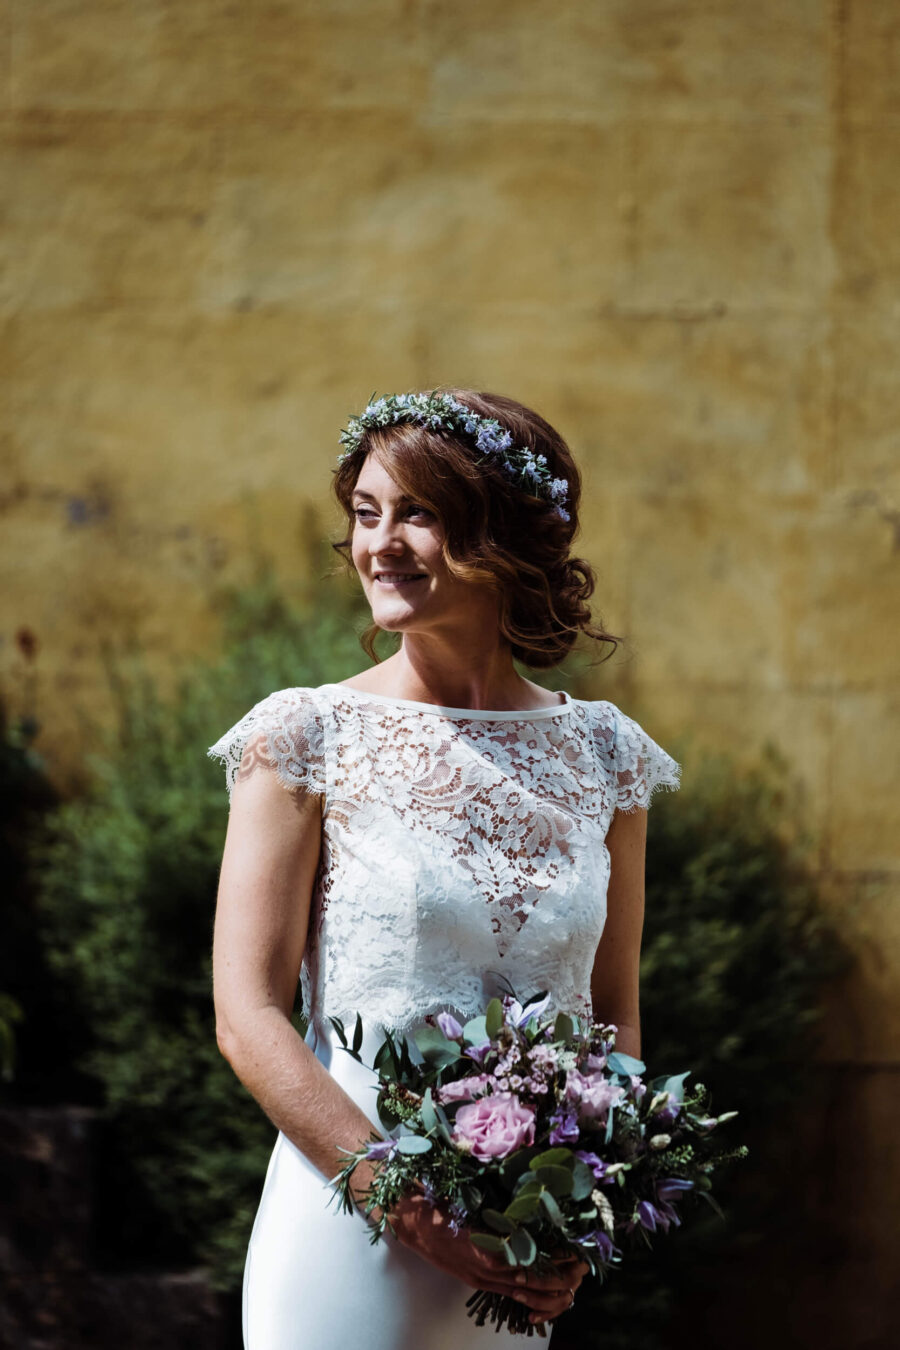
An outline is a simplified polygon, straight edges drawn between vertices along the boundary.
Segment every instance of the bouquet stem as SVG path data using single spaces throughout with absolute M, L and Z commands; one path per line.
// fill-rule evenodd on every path
M 530 1318 L 530 1311 L 527 1306 L 511 1297 L 478 1290 L 467 1301 L 468 1315 L 475 1318 L 476 1325 L 483 1326 L 488 1321 L 493 1322 L 498 1333 L 506 1323 L 510 1333 L 546 1338 L 547 1332 L 545 1323 L 531 1323 Z

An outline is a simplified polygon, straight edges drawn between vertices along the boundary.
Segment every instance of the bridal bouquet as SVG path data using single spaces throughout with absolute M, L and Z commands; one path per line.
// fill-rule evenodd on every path
M 711 1173 L 728 1160 L 747 1156 L 747 1146 L 720 1149 L 715 1138 L 717 1127 L 738 1113 L 709 1114 L 709 1091 L 701 1084 L 685 1089 L 688 1072 L 643 1082 L 644 1063 L 615 1049 L 616 1026 L 585 1023 L 564 1013 L 548 1016 L 549 995 L 540 994 L 522 1005 L 512 994 L 491 1000 L 484 1014 L 463 1025 L 447 1011 L 428 1018 L 413 1034 L 415 1055 L 407 1038 L 387 1032 L 372 1065 L 379 1076 L 377 1110 L 389 1138 L 376 1137 L 349 1158 L 333 1182 L 344 1211 L 353 1212 L 350 1178 L 361 1160 L 379 1163 L 363 1199 L 375 1242 L 384 1234 L 389 1209 L 401 1198 L 417 1193 L 444 1205 L 454 1231 L 466 1226 L 475 1245 L 502 1256 L 510 1266 L 550 1271 L 552 1258 L 579 1256 L 601 1280 L 623 1257 L 623 1247 L 682 1224 L 681 1206 L 700 1196 L 722 1215 L 711 1193 Z M 517 1333 L 535 1334 L 527 1306 L 510 1297 L 478 1290 L 466 1304 L 480 1326 L 488 1320 Z M 359 1016 L 350 1044 L 342 1022 L 331 1019 L 344 1048 L 359 1061 L 364 1029 Z

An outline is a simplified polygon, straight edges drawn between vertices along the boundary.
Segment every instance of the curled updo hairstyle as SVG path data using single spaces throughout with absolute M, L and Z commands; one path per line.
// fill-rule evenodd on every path
M 500 630 L 517 660 L 534 669 L 553 667 L 569 653 L 580 633 L 611 646 L 605 661 L 621 640 L 593 625 L 588 599 L 594 591 L 596 576 L 587 560 L 570 556 L 570 546 L 577 530 L 581 478 L 565 440 L 541 416 L 515 400 L 499 395 L 444 386 L 434 392 L 451 394 L 481 416 L 493 418 L 509 431 L 515 445 L 545 455 L 550 475 L 568 480 L 567 522 L 557 515 L 551 502 L 532 495 L 509 478 L 490 456 L 481 459 L 473 444 L 450 431 L 402 422 L 366 431 L 358 448 L 338 465 L 331 485 L 348 521 L 347 536 L 331 545 L 353 569 L 351 547 L 354 519 L 351 496 L 367 454 L 374 452 L 404 494 L 432 511 L 444 529 L 443 556 L 449 572 L 456 578 L 490 586 L 498 594 Z M 361 645 L 374 663 L 379 661 L 373 645 L 380 628 L 372 623 L 361 636 Z

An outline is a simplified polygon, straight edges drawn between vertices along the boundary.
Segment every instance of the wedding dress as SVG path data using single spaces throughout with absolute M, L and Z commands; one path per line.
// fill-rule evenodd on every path
M 363 1064 L 370 1064 L 383 1027 L 407 1031 L 428 1013 L 449 1010 L 467 1019 L 510 982 L 520 998 L 549 989 L 553 1008 L 591 1015 L 590 974 L 605 920 L 610 858 L 605 840 L 614 811 L 647 807 L 656 789 L 679 787 L 680 765 L 611 702 L 573 699 L 529 711 L 481 711 L 443 707 L 328 684 L 279 690 L 260 701 L 207 751 L 225 764 L 229 795 L 244 757 L 273 771 L 286 789 L 301 787 L 322 797 L 322 847 L 313 889 L 310 925 L 300 978 L 312 1050 L 378 1129 L 373 1072 L 344 1053 L 328 1019 L 364 1020 Z M 472 1290 L 388 1236 L 373 1247 L 365 1218 L 341 1213 L 325 1179 L 281 1131 L 271 1156 L 248 1247 L 243 1286 L 244 1350 L 471 1350 L 498 1342 L 492 1325 L 477 1328 L 464 1306 Z

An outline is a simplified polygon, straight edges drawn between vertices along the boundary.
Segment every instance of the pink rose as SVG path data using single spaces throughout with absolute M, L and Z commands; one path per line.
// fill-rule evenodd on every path
M 453 1136 L 454 1143 L 470 1152 L 481 1161 L 489 1161 L 506 1156 L 519 1148 L 534 1143 L 534 1110 L 520 1103 L 514 1094 L 498 1093 L 461 1107 L 456 1114 Z
M 491 1080 L 489 1075 L 483 1074 L 478 1074 L 445 1084 L 435 1090 L 435 1099 L 441 1103 L 459 1101 L 468 1102 L 484 1094 Z
M 610 1106 L 618 1102 L 624 1093 L 624 1088 L 613 1084 L 602 1074 L 584 1076 L 575 1069 L 567 1074 L 566 1085 L 566 1099 L 575 1105 L 579 1121 L 604 1123 Z

